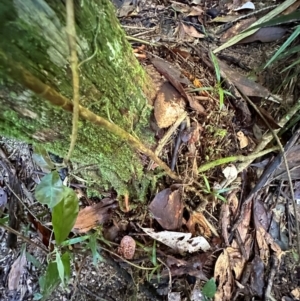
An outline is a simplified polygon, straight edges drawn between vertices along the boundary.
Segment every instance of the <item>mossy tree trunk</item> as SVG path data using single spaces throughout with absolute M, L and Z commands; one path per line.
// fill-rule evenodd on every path
M 72 75 L 69 63 L 69 52 L 65 28 L 66 24 L 66 13 L 64 1 L 36 0 L 3 0 L 0 4 L 0 122 L 0 134 L 37 144 L 41 143 L 50 151 L 63 157 L 68 153 L 72 124 L 72 115 L 54 106 L 19 83 L 18 77 L 8 70 L 8 65 L 19 64 L 27 71 L 46 84 L 68 98 L 72 100 Z M 77 51 L 80 62 L 85 61 L 80 67 L 80 104 L 117 125 L 137 137 L 147 145 L 151 145 L 152 135 L 149 129 L 149 120 L 150 108 L 147 100 L 153 97 L 154 90 L 150 80 L 135 58 L 115 15 L 115 12 L 110 0 L 100 0 L 78 1 L 74 0 L 77 38 Z M 140 181 L 143 174 L 143 168 L 138 155 L 125 143 L 112 134 L 81 119 L 79 123 L 78 139 L 71 160 L 81 164 L 96 164 L 100 167 L 94 171 L 104 185 L 111 185 L 123 194 L 129 186 Z

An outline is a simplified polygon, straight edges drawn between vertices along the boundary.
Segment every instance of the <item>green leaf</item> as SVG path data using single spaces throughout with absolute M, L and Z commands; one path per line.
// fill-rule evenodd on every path
M 289 45 L 299 36 L 300 32 L 300 25 L 298 25 L 295 30 L 291 35 L 277 51 L 273 56 L 267 63 L 264 67 L 265 68 L 267 67 L 277 59 L 279 59 L 278 58 L 282 52 L 284 52 Z
M 207 281 L 202 290 L 203 295 L 204 295 L 209 298 L 213 298 L 217 290 L 216 284 L 214 278 L 212 278 L 208 281 Z
M 216 75 L 217 82 L 220 83 L 221 81 L 221 77 L 219 65 L 218 61 L 216 57 L 213 53 L 214 52 L 210 52 L 211 59 L 214 66 L 215 71 Z
M 98 253 L 97 248 L 97 244 L 96 237 L 95 235 L 91 235 L 89 241 L 88 247 L 90 247 L 92 253 L 93 259 L 93 264 L 96 265 L 98 261 L 98 260 L 102 260 L 102 258 L 100 254 Z
M 287 15 L 281 15 L 270 20 L 262 23 L 255 26 L 252 26 L 245 30 L 244 32 L 246 32 L 253 29 L 265 27 L 276 26 L 276 25 L 288 23 L 298 21 L 300 20 L 300 11 L 295 11 Z
M 34 256 L 27 252 L 26 253 L 26 257 L 27 261 L 31 262 L 36 268 L 40 269 L 42 266 L 42 265 L 39 260 L 37 260 Z
M 203 176 L 203 180 L 204 178 L 205 185 L 209 193 L 211 190 L 210 185 L 206 176 L 204 174 Z
M 220 104 L 220 110 L 221 110 L 224 104 L 224 91 L 220 86 L 219 90 Z
M 53 208 L 55 206 L 62 200 L 65 193 L 64 188 L 65 187 L 62 182 L 57 171 L 54 171 L 49 174 L 43 177 L 41 181 L 42 182 L 38 184 L 36 188 L 35 195 L 36 199 L 41 203 L 49 206 L 49 208 Z
M 9 220 L 9 216 L 7 215 L 6 215 L 2 218 L 0 218 L 0 224 L 1 224 L 5 225 Z
M 59 251 L 56 248 L 56 262 L 59 275 L 62 285 L 64 286 L 64 266 L 62 261 L 61 258 Z
M 71 268 L 70 264 L 71 258 L 69 252 L 65 252 L 61 257 L 62 262 L 64 266 L 64 275 L 66 280 L 68 281 L 70 278 L 71 272 Z
M 48 153 L 44 147 L 37 145 L 35 145 L 34 148 L 34 153 L 32 156 L 33 159 L 37 165 L 41 167 L 44 171 L 50 172 L 50 171 L 56 167 L 54 165 L 50 158 Z
M 41 294 L 45 300 L 48 296 L 49 296 L 60 283 L 60 279 L 58 271 L 56 262 L 50 262 L 48 265 L 44 276 L 42 276 L 39 278 L 39 282 Z
M 76 244 L 82 242 L 86 240 L 90 237 L 90 235 L 87 235 L 83 236 L 77 237 L 67 240 L 66 240 L 60 244 L 62 245 L 60 246 L 68 246 L 74 244 Z
M 61 201 L 53 208 L 52 215 L 52 223 L 54 231 L 56 244 L 59 245 L 66 239 L 74 225 L 78 214 L 79 207 L 78 203 L 78 199 L 75 192 L 71 189 L 67 187 L 63 186 L 63 191 L 64 193 Z

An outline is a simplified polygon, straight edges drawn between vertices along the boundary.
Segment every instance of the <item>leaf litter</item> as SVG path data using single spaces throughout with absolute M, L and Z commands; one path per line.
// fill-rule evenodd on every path
M 289 255 L 283 254 L 284 236 L 289 237 L 291 243 L 295 231 L 294 220 L 297 215 L 289 205 L 290 215 L 283 214 L 281 199 L 290 199 L 288 190 L 280 188 L 277 181 L 286 181 L 287 175 L 283 162 L 270 176 L 258 193 L 251 195 L 251 185 L 261 178 L 256 165 L 240 173 L 234 164 L 229 165 L 226 161 L 219 167 L 209 169 L 206 176 L 211 187 L 218 187 L 213 184 L 228 179 L 237 183 L 234 188 L 208 189 L 202 178 L 198 176 L 197 170 L 202 164 L 230 156 L 251 154 L 251 141 L 258 147 L 268 129 L 250 108 L 243 95 L 255 99 L 259 110 L 267 119 L 273 129 L 280 130 L 278 119 L 285 114 L 274 91 L 274 87 L 280 83 L 260 82 L 261 73 L 253 81 L 241 66 L 246 65 L 252 70 L 260 65 L 262 58 L 260 47 L 264 53 L 271 48 L 265 42 L 279 38 L 285 33 L 280 27 L 268 29 L 263 34 L 259 31 L 243 41 L 244 45 L 235 45 L 234 51 L 224 50 L 226 56 L 232 59 L 229 64 L 219 58 L 218 63 L 222 80 L 218 84 L 215 77 L 216 66 L 209 60 L 208 41 L 219 37 L 210 27 L 216 21 L 231 22 L 253 6 L 237 1 L 220 6 L 211 16 L 222 13 L 227 15 L 206 21 L 206 8 L 194 0 L 194 5 L 173 3 L 172 7 L 184 20 L 177 29 L 184 35 L 176 47 L 164 37 L 173 38 L 175 24 L 174 16 L 164 6 L 158 6 L 154 13 L 150 6 L 140 7 L 138 3 L 127 1 L 119 11 L 119 18 L 126 17 L 122 23 L 137 25 L 134 17 L 143 12 L 147 12 L 152 20 L 157 20 L 157 11 L 160 16 L 160 33 L 166 32 L 165 37 L 143 36 L 156 46 L 142 48 L 137 41 L 134 46 L 144 57 L 143 64 L 153 64 L 159 73 L 157 77 L 164 77 L 154 104 L 155 121 L 163 134 L 173 125 L 182 113 L 188 113 L 186 119 L 186 130 L 181 135 L 176 157 L 175 171 L 184 179 L 179 188 L 174 187 L 168 179 L 159 180 L 158 193 L 148 192 L 146 204 L 134 203 L 132 212 L 120 212 L 115 198 L 99 198 L 95 204 L 83 202 L 74 226 L 71 241 L 79 233 L 89 235 L 90 231 L 111 231 L 108 243 L 112 250 L 111 243 L 120 246 L 119 254 L 128 260 L 144 258 L 143 264 L 148 267 L 155 262 L 158 273 L 149 277 L 157 280 L 161 277 L 180 277 L 191 289 L 190 299 L 205 293 L 217 300 L 240 300 L 246 296 L 262 298 L 273 272 L 278 270 L 279 280 L 273 283 L 274 293 L 278 299 L 290 295 L 297 296 L 297 291 L 291 286 L 285 286 L 279 294 L 278 290 L 284 281 L 281 270 Z M 51 219 L 42 221 L 31 220 L 44 245 L 50 246 L 55 238 L 47 233 L 45 225 L 52 227 Z M 286 153 L 293 180 L 299 180 L 298 143 Z M 35 150 L 34 161 L 47 173 L 54 166 L 44 151 Z M 168 163 L 175 155 L 173 145 L 178 133 L 176 128 L 165 145 L 162 156 Z M 37 199 L 55 209 L 59 194 L 47 201 L 37 189 Z M 171 279 L 173 286 L 168 294 L 181 301 L 183 293 L 175 293 L 176 279 Z M 54 282 L 59 278 L 57 267 L 50 264 L 49 270 Z M 220 109 L 220 83 L 225 91 L 225 105 Z M 232 31 L 221 43 L 243 29 L 239 20 L 239 26 L 233 27 Z M 189 282 L 187 275 L 191 275 L 201 280 L 197 286 Z M 10 199 L 10 194 L 2 196 L 5 210 Z M 63 186 L 56 174 L 52 182 L 56 185 Z M 95 242 L 91 239 L 89 244 L 99 256 Z M 198 26 L 207 26 L 208 32 L 202 33 Z M 271 265 L 275 258 L 278 262 L 279 270 Z M 154 59 L 148 56 L 149 52 L 161 57 Z M 154 41 L 163 41 L 165 46 L 157 46 Z M 213 262 L 207 271 L 207 257 Z M 166 263 L 159 268 L 157 258 Z M 218 193 L 224 197 L 222 201 L 214 196 Z M 228 9 L 238 10 L 232 16 Z M 129 26 L 128 34 L 136 33 Z M 268 162 L 272 162 L 272 156 L 267 155 Z M 1 183 L 1 189 L 6 192 L 5 185 Z M 79 185 L 73 179 L 70 184 Z M 251 43 L 258 40 L 264 44 Z M 245 59 L 245 50 L 250 60 Z M 192 74 L 193 80 L 185 75 Z M 11 283 L 16 282 L 11 275 Z M 58 239 L 61 243 L 66 237 Z M 217 233 L 212 232 L 213 228 L 217 229 Z M 274 77 L 279 70 L 274 70 Z M 142 224 L 141 231 L 137 224 Z M 255 125 L 255 133 L 251 132 Z M 168 26 L 172 21 L 174 26 Z M 215 280 L 209 280 L 213 275 Z

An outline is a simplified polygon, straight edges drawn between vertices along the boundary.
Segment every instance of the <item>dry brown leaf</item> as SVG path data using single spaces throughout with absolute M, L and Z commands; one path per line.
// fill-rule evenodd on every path
M 248 146 L 249 142 L 249 140 L 247 136 L 246 137 L 242 131 L 240 131 L 235 135 L 237 135 L 237 139 L 238 139 L 240 144 L 240 148 L 242 149 Z
M 185 25 L 187 24 L 182 23 L 182 26 L 186 34 L 187 34 L 192 37 L 197 38 L 204 38 L 205 36 L 205 35 L 197 31 L 191 24 L 191 26 Z
M 15 261 L 13 264 L 9 273 L 8 280 L 8 286 L 9 290 L 17 290 L 19 286 L 19 284 L 20 278 L 23 272 L 24 268 L 26 264 L 26 258 L 25 251 L 23 251 Z
M 153 200 L 149 206 L 150 211 L 153 216 L 162 227 L 167 230 L 174 230 L 180 228 L 182 223 L 183 210 L 184 208 L 182 200 L 180 189 L 173 191 L 169 188 L 163 190 L 156 195 Z
M 200 230 L 200 235 L 202 235 L 205 237 L 211 237 L 212 234 L 204 216 L 201 212 L 193 212 L 190 217 L 186 225 L 189 231 L 194 235 L 196 234 L 196 226 L 198 226 Z
M 227 251 L 227 249 L 224 249 L 223 253 L 219 256 L 215 264 L 214 277 L 218 282 L 218 288 L 214 298 L 215 301 L 231 301 L 232 292 L 234 283 L 234 280 L 232 272 L 230 266 L 230 260 L 229 255 Z
M 188 14 L 188 16 L 200 16 L 204 14 L 204 12 L 200 7 L 194 6 Z
M 225 244 L 227 245 L 225 246 L 229 246 L 228 232 L 228 228 L 230 224 L 230 216 L 229 205 L 225 203 L 223 203 L 221 207 L 221 218 L 222 232 Z
M 107 199 L 103 199 L 100 203 L 90 206 L 87 207 L 79 211 L 74 227 L 73 226 L 73 231 L 79 233 L 84 233 L 90 230 L 107 221 L 111 215 L 112 211 L 112 209 L 117 208 L 118 204 L 113 200 L 108 198 Z
M 249 43 L 253 42 L 258 41 L 265 43 L 267 43 L 275 41 L 283 37 L 286 32 L 286 29 L 282 27 L 276 26 L 272 27 L 269 27 L 261 28 L 253 34 L 239 41 L 238 44 L 245 43 Z
M 219 65 L 221 70 L 221 76 L 224 78 L 229 78 L 233 85 L 235 85 L 244 95 L 252 97 L 260 97 L 264 98 L 270 96 L 270 92 L 266 88 L 259 84 L 249 79 L 245 76 L 241 74 L 234 70 L 221 60 L 218 60 Z
M 158 92 L 155 102 L 154 107 L 154 113 L 157 124 L 159 128 L 165 128 L 171 126 L 184 111 L 184 105 L 185 101 L 179 93 L 169 82 L 165 82 L 162 86 Z
M 241 32 L 245 29 L 251 26 L 256 20 L 256 18 L 254 17 L 248 19 L 242 20 L 233 26 L 225 32 L 224 32 L 220 38 L 220 42 L 224 43 L 231 38 L 235 36 Z

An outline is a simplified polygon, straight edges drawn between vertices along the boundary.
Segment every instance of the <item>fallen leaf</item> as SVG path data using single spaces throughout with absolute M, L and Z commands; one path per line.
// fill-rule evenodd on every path
M 229 164 L 222 172 L 227 180 L 233 180 L 237 178 L 237 175 L 238 173 L 236 168 L 235 165 L 231 164 Z
M 154 114 L 157 124 L 159 128 L 165 128 L 171 126 L 184 111 L 184 100 L 177 90 L 168 82 L 165 82 L 161 87 L 157 95 L 154 106 Z
M 106 199 L 101 200 L 101 202 L 91 206 L 86 207 L 83 209 L 79 211 L 75 224 L 72 231 L 79 233 L 84 233 L 96 227 L 101 224 L 102 224 L 108 220 L 111 214 L 112 209 L 117 208 L 118 205 L 116 201 L 108 198 L 104 198 Z
M 250 279 L 251 279 L 250 285 L 252 294 L 257 296 L 262 297 L 265 285 L 264 276 L 265 278 L 264 271 L 264 264 L 260 257 L 256 255 L 255 256 L 251 263 L 252 267 L 251 275 Z
M 249 142 L 248 138 L 244 134 L 242 131 L 240 131 L 235 135 L 237 135 L 237 139 L 238 139 L 240 144 L 240 148 L 242 149 L 248 146 Z
M 256 18 L 254 17 L 248 19 L 242 20 L 230 28 L 222 34 L 220 38 L 220 42 L 223 43 L 227 41 L 229 39 L 233 37 L 249 27 L 256 21 Z
M 29 211 L 27 215 L 29 221 L 31 222 L 31 226 L 36 230 L 39 237 L 42 241 L 44 245 L 48 248 L 49 247 L 51 251 L 52 251 L 54 247 L 52 243 L 50 243 L 50 237 L 52 237 L 52 239 L 55 239 L 54 234 L 50 229 L 46 227 L 36 219 L 35 218 Z
M 205 116 L 205 111 L 204 107 L 200 104 L 198 100 L 196 100 L 193 96 L 189 95 L 187 95 L 188 97 L 188 99 L 190 107 L 200 114 L 204 114 Z
M 227 249 L 224 249 L 223 253 L 219 256 L 216 262 L 214 272 L 214 278 L 219 282 L 216 294 L 215 293 L 214 300 L 217 301 L 231 301 L 232 299 L 231 297 L 235 279 L 234 280 L 233 275 L 230 266 L 230 261 L 229 255 L 227 251 Z
M 15 261 L 12 266 L 8 276 L 8 286 L 9 290 L 17 290 L 19 286 L 19 284 L 20 278 L 24 270 L 24 268 L 26 264 L 26 254 L 24 250 Z
M 183 209 L 183 204 L 180 189 L 173 191 L 169 188 L 163 190 L 156 195 L 153 200 L 149 206 L 150 211 L 159 224 L 165 229 L 170 230 L 174 230 L 180 228 L 182 223 Z
M 187 34 L 192 37 L 197 38 L 204 38 L 205 36 L 205 35 L 197 31 L 194 26 L 191 25 L 189 26 L 183 23 L 182 22 L 182 26 L 186 34 Z
M 7 203 L 7 194 L 5 190 L 1 187 L 0 188 L 0 210 L 2 206 L 3 208 Z
M 121 8 L 119 9 L 118 14 L 119 17 L 125 17 L 129 15 L 130 13 L 134 11 L 135 7 L 134 2 L 131 0 L 125 0 L 123 3 Z
M 167 266 L 168 266 L 172 276 L 173 277 L 185 275 L 187 274 L 195 277 L 201 280 L 203 280 L 207 281 L 208 279 L 203 272 L 203 268 L 206 264 L 208 261 L 208 259 L 211 255 L 210 251 L 205 253 L 193 255 L 191 258 L 190 256 L 188 261 L 187 261 L 180 259 L 178 259 L 172 256 L 168 255 L 166 261 Z M 169 272 L 167 269 L 163 269 L 160 276 L 164 277 L 168 276 Z
M 204 12 L 200 7 L 194 6 L 193 6 L 191 10 L 188 14 L 188 16 L 200 16 L 204 14 Z
M 300 144 L 296 145 L 294 145 L 286 154 L 288 164 L 290 173 L 292 180 L 299 180 L 300 178 Z M 273 178 L 273 179 L 282 180 L 288 180 L 285 163 L 283 161 L 277 168 L 274 173 Z
M 286 32 L 286 29 L 282 27 L 276 26 L 272 27 L 267 27 L 261 28 L 253 34 L 239 41 L 237 44 L 251 43 L 252 42 L 259 41 L 265 43 L 272 42 L 277 40 L 283 37 Z
M 219 65 L 221 70 L 221 76 L 226 79 L 228 77 L 232 84 L 236 86 L 243 94 L 249 97 L 255 97 L 253 96 L 265 98 L 269 96 L 270 92 L 266 88 L 259 84 L 249 79 L 243 75 L 235 71 L 224 62 L 220 60 L 218 60 Z
M 234 10 L 233 8 L 233 11 L 246 10 L 253 10 L 255 9 L 255 5 L 251 2 L 249 1 L 245 3 L 239 7 L 235 8 Z
M 192 234 L 190 233 L 186 233 L 166 231 L 159 232 L 155 233 L 154 229 L 148 228 L 141 228 L 144 232 L 154 239 L 159 241 L 164 244 L 168 246 L 180 254 L 183 254 L 187 252 L 192 253 L 201 250 L 206 251 L 210 249 L 210 245 L 205 238 L 200 236 L 191 238 Z
M 270 125 L 272 129 L 280 129 L 281 127 L 268 112 L 264 109 L 260 107 L 258 107 L 258 109 L 263 116 L 269 124 Z M 261 117 L 259 116 L 258 116 L 259 118 Z
M 193 212 L 190 216 L 190 217 L 186 225 L 190 233 L 191 231 L 192 235 L 195 235 L 196 233 L 196 227 L 198 226 L 200 229 L 200 234 L 206 237 L 211 237 L 212 234 L 204 216 L 201 212 Z

